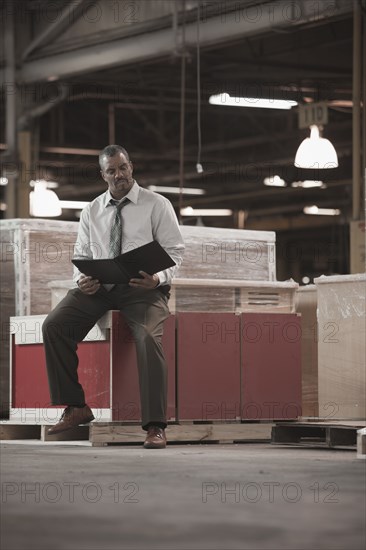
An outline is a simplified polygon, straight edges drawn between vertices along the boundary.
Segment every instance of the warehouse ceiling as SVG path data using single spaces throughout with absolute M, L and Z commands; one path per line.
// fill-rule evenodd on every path
M 72 19 L 62 21 L 60 3 L 40 0 L 15 3 L 25 16 L 17 19 L 17 75 L 23 111 L 22 125 L 32 130 L 37 163 L 35 177 L 43 176 L 58 183 L 57 193 L 60 199 L 89 201 L 105 189 L 96 161 L 97 152 L 111 141 L 122 144 L 130 153 L 138 182 L 142 185 L 184 186 L 204 189 L 205 195 L 184 196 L 180 206 L 233 209 L 234 216 L 203 218 L 206 225 L 285 231 L 301 230 L 343 223 L 351 216 L 352 198 L 352 1 L 335 1 L 200 1 L 200 26 L 197 22 L 197 0 L 178 1 L 148 0 L 95 2 L 72 0 Z M 298 126 L 298 107 L 282 110 L 218 106 L 209 104 L 209 96 L 223 92 L 238 96 L 282 98 L 296 101 L 300 104 L 323 101 L 328 105 L 328 122 L 322 134 L 333 142 L 338 154 L 339 168 L 327 170 L 306 170 L 293 167 L 298 144 L 310 133 Z M 338 218 L 305 216 L 303 207 L 313 205 L 341 209 Z M 182 118 L 182 58 L 185 65 L 184 172 L 180 179 L 180 162 Z M 324 188 L 308 189 L 290 187 L 293 181 L 322 180 Z M 287 184 L 284 188 L 266 187 L 262 180 L 278 174 Z M 202 147 L 200 160 L 204 172 L 197 172 L 198 127 L 201 131 Z M 65 210 L 61 219 L 76 219 L 75 212 Z M 167 194 L 169 198 L 178 209 L 178 195 Z M 5 130 L 2 124 L 0 141 L 5 144 Z M 197 223 L 196 217 L 186 219 L 185 223 Z M 199 52 L 197 48 L 197 29 L 199 33 Z M 201 99 L 198 112 L 198 93 Z

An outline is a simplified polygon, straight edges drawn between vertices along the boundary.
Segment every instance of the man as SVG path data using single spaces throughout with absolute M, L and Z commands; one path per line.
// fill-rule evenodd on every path
M 149 448 L 165 448 L 166 441 L 167 368 L 161 344 L 164 320 L 169 316 L 168 301 L 171 280 L 182 259 L 184 244 L 172 204 L 164 197 L 140 187 L 133 177 L 133 165 L 126 150 L 118 145 L 109 145 L 100 153 L 99 160 L 102 178 L 109 188 L 85 207 L 81 214 L 74 258 L 104 258 L 113 257 L 154 240 L 158 241 L 176 263 L 173 267 L 152 275 L 140 271 L 141 278 L 131 278 L 128 284 L 105 285 L 81 273 L 75 268 L 73 281 L 77 284 L 47 317 L 43 325 L 43 334 L 49 383 L 52 405 L 67 405 L 59 422 L 48 430 L 48 434 L 54 434 L 94 420 L 93 412 L 85 402 L 84 391 L 78 380 L 77 369 L 78 365 L 77 346 L 105 312 L 111 309 L 120 309 L 132 331 L 136 344 L 142 417 L 142 428 L 147 431 L 144 447 Z

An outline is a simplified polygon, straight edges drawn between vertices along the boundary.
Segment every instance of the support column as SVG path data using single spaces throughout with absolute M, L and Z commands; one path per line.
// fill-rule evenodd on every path
M 5 70 L 6 116 L 5 135 L 7 146 L 7 151 L 2 160 L 3 168 L 2 175 L 8 179 L 8 184 L 6 187 L 6 203 L 7 207 L 5 214 L 5 218 L 14 218 L 17 216 L 16 197 L 16 192 L 18 176 L 17 161 L 17 96 L 15 70 L 15 54 L 14 31 L 14 9 L 12 6 L 12 0 L 7 0 L 4 10 L 5 10 L 3 29 L 3 36 L 5 55 L 5 61 L 6 65 Z
M 33 175 L 35 172 L 33 164 L 32 143 L 33 142 L 31 130 L 24 130 L 18 132 L 19 161 L 21 168 L 18 181 L 17 198 L 17 217 L 22 218 L 29 218 L 29 193 L 31 189 L 29 185 L 30 180 L 34 177 Z
M 365 162 L 365 137 L 364 133 L 365 127 L 365 104 L 361 107 L 361 97 L 365 98 L 365 91 L 362 85 L 362 78 L 365 82 L 364 54 L 362 45 L 366 43 L 362 41 L 362 27 L 365 33 L 365 25 L 363 22 L 361 4 L 360 0 L 354 0 L 353 31 L 353 107 L 352 134 L 353 157 L 352 180 L 353 184 L 352 201 L 352 219 L 350 223 L 350 273 L 359 273 L 365 271 L 365 221 L 363 209 L 364 191 L 364 186 L 362 182 L 365 176 L 363 169 Z
M 360 220 L 361 194 L 361 86 L 362 64 L 362 17 L 360 0 L 354 0 L 353 33 L 353 119 L 352 123 L 353 133 L 353 204 L 352 220 Z

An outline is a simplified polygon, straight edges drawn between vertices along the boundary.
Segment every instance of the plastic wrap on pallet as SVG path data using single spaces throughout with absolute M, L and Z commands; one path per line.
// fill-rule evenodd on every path
M 72 277 L 72 267 L 71 260 L 77 234 L 78 222 L 55 221 L 34 219 L 16 219 L 0 221 L 1 235 L 1 268 L 5 267 L 5 272 L 2 276 L 7 292 L 2 293 L 2 300 L 8 299 L 7 293 L 11 292 L 15 298 L 13 315 L 25 315 L 47 313 L 51 306 L 51 292 L 47 283 L 56 279 Z
M 187 312 L 225 312 L 238 313 L 242 312 L 293 313 L 295 309 L 295 294 L 299 284 L 291 280 L 283 282 L 273 281 L 251 281 L 227 279 L 202 279 L 176 278 L 173 282 L 171 293 L 170 309 L 174 311 Z
M 268 281 L 276 281 L 275 248 L 275 232 L 203 227 L 199 226 L 181 226 L 181 230 L 186 246 L 183 263 L 176 274 L 176 278 L 221 279 L 230 279 Z
M 318 301 L 317 317 L 318 321 L 318 339 L 319 407 L 319 416 L 334 419 L 366 419 L 365 374 L 366 336 L 366 273 L 351 275 L 323 276 L 314 280 L 317 287 Z
M 1 306 L 3 313 L 3 326 L 7 325 L 10 316 L 30 315 L 47 313 L 57 303 L 56 292 L 61 298 L 67 291 L 67 284 L 61 290 L 51 289 L 49 284 L 57 280 L 69 280 L 71 285 L 72 273 L 71 259 L 77 235 L 78 222 L 70 222 L 34 219 L 1 220 L 1 281 L 2 285 Z M 200 227 L 194 226 L 182 226 L 181 230 L 186 244 L 186 251 L 183 263 L 177 273 L 177 280 L 184 278 L 197 279 L 230 279 L 260 281 L 276 281 L 275 248 L 275 232 Z M 196 311 L 199 304 L 199 311 L 236 311 L 238 303 L 241 299 L 240 291 L 234 288 L 216 289 L 209 287 L 201 290 L 181 289 L 177 299 L 181 311 Z M 0 390 L 2 401 L 7 401 L 9 351 L 7 347 L 7 338 L 2 350 L 0 369 L 5 389 L 5 394 Z
M 250 311 L 279 311 L 294 312 L 294 290 L 298 284 L 282 283 L 275 284 L 275 232 L 253 231 L 192 226 L 180 226 L 186 247 L 182 265 L 177 271 L 172 290 L 171 308 L 178 311 L 214 311 L 221 312 Z M 54 305 L 65 295 L 71 283 L 60 281 L 59 285 L 51 283 Z
M 10 317 L 16 315 L 24 315 L 48 313 L 51 308 L 51 290 L 47 283 L 56 279 L 72 277 L 72 267 L 71 260 L 73 248 L 76 239 L 78 222 L 71 222 L 31 219 L 0 220 L 0 241 L 1 245 L 0 266 L 1 295 L 0 300 L 2 336 L 2 343 L 0 351 L 0 387 L 1 409 L 0 414 L 6 416 L 9 398 L 9 340 L 7 336 L 7 329 Z
M 231 312 L 240 311 L 242 303 L 246 300 L 250 303 L 250 297 L 245 297 L 245 289 L 240 289 L 234 281 L 276 281 L 275 246 L 275 232 L 203 227 L 197 226 L 181 226 L 181 230 L 186 246 L 183 263 L 177 271 L 173 286 L 173 307 L 177 311 L 203 311 Z M 205 280 L 205 284 L 196 286 L 196 282 Z M 272 299 L 268 296 L 267 303 Z
M 233 313 L 248 312 L 295 313 L 295 298 L 298 285 L 294 280 L 281 282 L 247 281 L 220 279 L 211 280 L 207 279 L 183 279 L 175 278 L 172 283 L 169 307 L 171 312 L 229 312 Z M 61 280 L 48 283 L 51 290 L 52 307 L 55 307 L 73 285 L 72 280 Z
M 296 312 L 301 314 L 302 325 L 301 340 L 302 392 L 302 417 L 318 417 L 319 412 L 318 405 L 318 359 L 317 316 L 317 286 L 314 284 L 299 287 L 295 296 L 295 306 Z

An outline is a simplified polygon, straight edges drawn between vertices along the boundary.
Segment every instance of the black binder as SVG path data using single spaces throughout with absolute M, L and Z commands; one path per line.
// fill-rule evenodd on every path
M 99 280 L 103 284 L 113 284 L 128 283 L 131 278 L 141 278 L 139 271 L 141 270 L 151 275 L 158 272 L 173 266 L 177 264 L 172 259 L 156 240 L 120 255 L 112 259 L 73 259 L 72 263 L 78 268 L 80 272 Z

